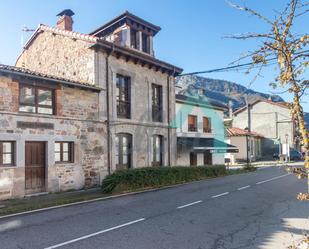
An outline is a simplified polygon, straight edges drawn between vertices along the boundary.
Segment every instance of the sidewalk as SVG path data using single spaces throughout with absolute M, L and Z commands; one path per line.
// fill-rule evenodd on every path
M 102 193 L 101 188 L 92 188 L 92 189 L 64 192 L 35 196 L 27 197 L 20 199 L 12 199 L 0 201 L 0 217 L 4 215 L 20 212 L 23 212 L 38 209 L 50 207 L 52 206 L 63 205 L 77 202 L 90 200 L 110 196 Z

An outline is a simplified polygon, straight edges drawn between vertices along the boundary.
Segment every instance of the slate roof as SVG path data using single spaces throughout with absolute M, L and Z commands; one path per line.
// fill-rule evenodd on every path
M 41 23 L 33 34 L 23 48 L 26 50 L 40 33 L 45 31 L 64 36 L 69 37 L 73 39 L 83 40 L 89 42 L 89 47 L 96 47 L 104 49 L 112 52 L 115 56 L 120 57 L 122 56 L 126 58 L 131 58 L 135 62 L 140 61 L 142 65 L 146 65 L 146 64 L 150 65 L 155 68 L 160 68 L 164 71 L 168 71 L 174 75 L 180 74 L 183 70 L 183 69 L 170 64 L 160 60 L 153 57 L 126 47 L 120 46 L 93 35 L 85 34 L 73 31 L 69 31 L 60 29 L 56 27 L 52 27 L 42 24 Z
M 223 103 L 213 99 L 209 98 L 198 98 L 181 94 L 176 94 L 176 101 L 179 100 L 185 102 L 190 102 L 194 104 L 203 106 L 207 106 L 212 107 L 210 106 L 217 107 L 218 107 L 222 109 L 228 109 L 227 105 L 223 104 Z
M 260 102 L 262 102 L 269 103 L 269 104 L 278 106 L 289 109 L 289 103 L 285 102 L 275 102 L 268 100 L 256 100 L 255 102 L 251 103 L 250 102 L 250 106 L 252 106 Z M 237 114 L 241 112 L 246 110 L 247 108 L 247 106 L 243 106 L 245 107 L 242 107 L 234 111 L 233 114 Z
M 88 83 L 80 82 L 73 81 L 65 78 L 59 77 L 54 76 L 38 72 L 33 71 L 28 69 L 12 66 L 1 64 L 0 65 L 0 73 L 5 73 L 17 75 L 32 77 L 38 79 L 51 81 L 64 84 L 78 87 L 91 89 L 100 91 L 102 89 L 98 87 Z

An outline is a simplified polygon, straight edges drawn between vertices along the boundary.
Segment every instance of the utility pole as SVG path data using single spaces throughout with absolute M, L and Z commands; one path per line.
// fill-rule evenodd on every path
M 251 158 L 249 153 L 251 152 L 251 148 L 249 147 L 251 147 L 249 142 L 249 138 L 251 130 L 251 114 L 250 105 L 248 100 L 248 96 L 246 97 L 247 111 L 247 125 L 246 129 L 248 134 L 246 134 L 246 138 L 247 154 L 247 167 L 249 167 L 251 162 Z

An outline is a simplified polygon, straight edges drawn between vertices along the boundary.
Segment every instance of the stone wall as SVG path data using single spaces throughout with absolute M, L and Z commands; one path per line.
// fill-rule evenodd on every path
M 72 38 L 50 32 L 51 31 L 41 31 L 26 50 L 25 49 L 17 60 L 16 65 L 18 67 L 24 67 L 31 70 L 72 80 L 77 82 L 94 83 L 95 79 L 94 74 L 94 61 L 95 53 L 93 49 L 89 49 L 90 43 L 86 41 Z
M 61 87 L 61 89 L 56 90 L 56 96 L 57 100 L 56 103 L 57 107 L 56 114 L 63 117 L 70 117 L 81 118 L 89 120 L 99 120 L 99 100 L 98 102 L 99 95 L 98 93 L 90 90 L 81 90 L 77 88 Z
M 15 112 L 18 110 L 18 96 L 19 92 L 18 83 L 13 81 L 12 80 L 11 78 L 2 76 L 0 74 L 0 111 L 4 111 Z
M 28 114 L 24 113 L 12 112 L 12 108 L 8 106 L 4 108 L 0 111 L 0 140 L 5 140 L 15 141 L 16 147 L 16 166 L 12 167 L 0 167 L 0 199 L 5 199 L 9 197 L 22 197 L 25 193 L 25 141 L 40 141 L 45 142 L 47 159 L 46 160 L 46 191 L 53 192 L 96 186 L 100 184 L 102 179 L 107 175 L 107 168 L 104 160 L 105 148 L 104 138 L 106 137 L 106 131 L 105 122 L 98 120 L 98 97 L 99 93 L 97 92 L 62 86 L 58 91 L 62 94 L 57 94 L 56 102 L 61 104 L 63 116 L 55 115 Z M 57 141 L 65 141 L 74 142 L 74 162 L 61 164 L 55 163 L 54 150 L 54 143 Z M 16 83 L 12 79 L 1 77 L 0 86 L 12 85 L 12 88 L 6 88 L 6 95 L 14 99 L 19 99 L 16 95 Z M 36 123 L 46 123 L 53 124 L 54 128 L 37 129 L 29 128 L 20 128 L 16 125 L 18 121 Z M 0 92 L 4 90 L 1 86 Z

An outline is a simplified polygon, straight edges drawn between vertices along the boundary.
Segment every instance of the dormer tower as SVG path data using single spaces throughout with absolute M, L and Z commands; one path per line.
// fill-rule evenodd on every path
M 104 39 L 115 44 L 133 49 L 150 55 L 154 57 L 153 42 L 153 38 L 161 29 L 160 27 L 152 24 L 126 11 L 126 12 L 119 16 L 97 29 L 90 33 L 90 34 Z

